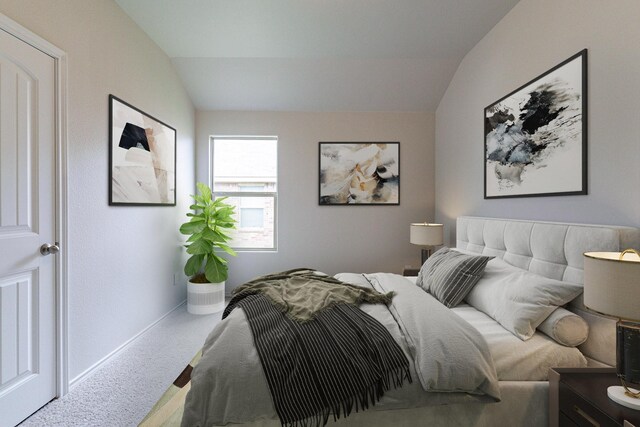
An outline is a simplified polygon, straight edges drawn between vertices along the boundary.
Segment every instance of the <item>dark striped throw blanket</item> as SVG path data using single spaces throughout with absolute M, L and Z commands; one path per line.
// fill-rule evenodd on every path
M 335 420 L 374 405 L 388 389 L 402 386 L 405 379 L 411 382 L 408 362 L 403 352 L 383 325 L 356 306 L 361 303 L 389 303 L 393 294 L 382 294 L 373 290 L 341 282 L 331 277 L 321 276 L 309 269 L 299 269 L 262 277 L 237 288 L 223 315 L 227 317 L 235 307 L 244 309 L 251 330 L 277 413 L 283 426 L 298 427 L 322 426 L 326 424 L 330 416 Z

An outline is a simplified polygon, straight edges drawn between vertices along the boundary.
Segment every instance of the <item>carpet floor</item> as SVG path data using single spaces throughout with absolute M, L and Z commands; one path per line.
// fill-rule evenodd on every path
M 67 395 L 51 402 L 20 424 L 21 427 L 63 426 L 88 426 L 123 427 L 134 426 L 138 424 L 202 346 L 207 335 L 220 320 L 222 312 L 210 315 L 197 316 L 187 313 L 186 304 L 181 306 L 155 325 L 96 370 L 87 378 L 73 387 Z

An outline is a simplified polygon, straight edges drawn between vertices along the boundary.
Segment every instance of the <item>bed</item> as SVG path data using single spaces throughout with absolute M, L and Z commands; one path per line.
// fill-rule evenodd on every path
M 548 386 L 546 374 L 549 367 L 603 366 L 615 364 L 615 320 L 587 311 L 578 296 L 566 307 L 589 324 L 589 337 L 576 349 L 559 345 L 538 331 L 529 341 L 522 341 L 485 314 L 465 302 L 450 310 L 485 337 L 494 363 L 500 402 L 480 397 L 474 393 L 434 393 L 424 398 L 419 380 L 387 393 L 376 407 L 327 424 L 357 426 L 411 426 L 429 424 L 435 426 L 465 425 L 486 426 L 503 424 L 510 425 L 545 426 L 548 422 Z M 587 251 L 613 251 L 640 246 L 640 230 L 635 228 L 468 217 L 459 217 L 456 226 L 456 248 L 465 253 L 492 256 L 508 264 L 550 279 L 577 284 L 582 284 L 582 254 Z M 142 425 L 179 425 L 184 407 L 184 399 L 190 386 L 188 369 L 145 418 Z M 273 427 L 281 425 L 267 399 L 259 398 L 265 408 L 246 410 L 250 419 L 245 422 L 237 417 L 224 418 L 219 424 Z M 408 278 L 381 273 L 364 278 L 384 288 L 413 293 L 406 301 L 417 299 L 416 288 Z M 245 380 L 244 393 L 253 399 L 269 390 L 259 369 L 242 369 L 250 374 Z M 242 397 L 232 391 L 216 398 L 228 401 L 223 406 L 231 412 L 241 413 Z M 209 347 L 222 341 L 222 326 L 215 329 L 208 340 Z M 363 308 L 378 316 L 380 307 L 367 306 Z M 357 275 L 343 275 L 344 280 L 358 280 Z M 191 364 L 199 364 L 199 354 Z M 411 304 L 402 310 L 412 311 Z M 403 312 L 395 315 L 409 317 Z M 231 341 L 239 341 L 238 335 Z M 250 335 L 243 338 L 251 340 Z

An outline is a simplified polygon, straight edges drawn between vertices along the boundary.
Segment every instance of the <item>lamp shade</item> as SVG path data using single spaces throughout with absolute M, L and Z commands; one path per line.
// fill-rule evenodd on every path
M 584 253 L 584 304 L 589 308 L 601 313 L 628 320 L 640 321 L 640 257 L 635 250 L 621 252 L 590 252 Z
M 437 246 L 443 244 L 443 224 L 421 223 L 412 223 L 410 229 L 410 243 L 417 245 L 428 246 Z

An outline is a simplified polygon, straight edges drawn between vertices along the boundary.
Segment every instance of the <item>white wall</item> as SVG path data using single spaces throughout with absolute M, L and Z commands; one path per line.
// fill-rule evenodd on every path
M 69 261 L 69 377 L 73 379 L 181 302 L 185 296 L 184 286 L 173 286 L 174 270 L 180 270 L 177 226 L 189 205 L 188 196 L 194 189 L 194 109 L 168 58 L 130 19 L 112 0 L 1 0 L 0 12 L 62 49 L 68 54 L 68 119 L 69 247 L 65 248 Z M 178 137 L 177 170 L 178 207 L 108 207 L 108 97 L 111 93 L 176 128 Z
M 219 111 L 215 112 L 198 112 L 196 116 L 197 160 L 197 179 L 207 183 L 209 169 L 208 158 L 209 135 L 277 135 L 279 162 L 278 253 L 243 252 L 236 258 L 230 260 L 230 272 L 228 290 L 258 275 L 298 267 L 313 267 L 330 274 L 346 271 L 357 272 L 389 271 L 401 273 L 405 265 L 419 265 L 419 249 L 409 243 L 409 223 L 433 219 L 434 187 L 433 149 L 434 145 L 434 114 L 425 112 L 407 113 L 368 113 L 236 112 Z M 318 145 L 319 141 L 400 141 L 400 181 L 401 193 L 399 206 L 318 206 Z
M 436 111 L 436 218 L 449 225 L 449 235 L 454 242 L 454 219 L 460 215 L 472 215 L 640 226 L 640 50 L 637 45 L 640 40 L 640 3 L 636 0 L 618 0 L 611 2 L 596 0 L 521 0 L 462 61 Z M 483 108 L 584 48 L 588 48 L 588 178 L 589 195 L 583 196 L 547 197 L 483 200 Z

